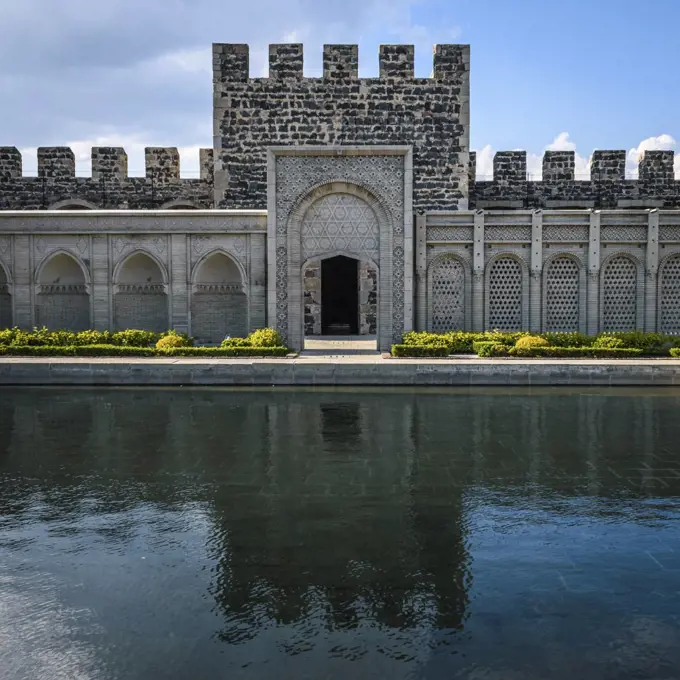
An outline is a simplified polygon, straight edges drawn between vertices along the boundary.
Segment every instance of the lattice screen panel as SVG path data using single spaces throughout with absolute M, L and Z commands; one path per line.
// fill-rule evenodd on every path
M 464 303 L 465 283 L 465 274 L 463 265 L 456 259 L 448 257 L 440 260 L 435 264 L 432 273 L 432 331 L 439 332 L 464 329 L 465 315 Z
M 546 276 L 546 332 L 575 332 L 579 330 L 579 267 L 573 259 L 566 257 L 557 257 L 550 264 Z
M 603 304 L 602 319 L 604 331 L 621 331 L 632 330 L 636 329 L 637 295 L 637 268 L 633 260 L 625 256 L 618 256 L 610 260 L 603 271 Z
M 659 327 L 661 332 L 675 335 L 680 333 L 680 256 L 674 256 L 667 261 L 664 266 L 661 275 L 661 285 L 659 305 L 660 311 Z
M 511 258 L 499 258 L 492 264 L 489 275 L 489 291 L 488 295 L 489 307 L 488 323 L 490 329 L 509 331 L 522 330 L 522 273 L 520 263 Z

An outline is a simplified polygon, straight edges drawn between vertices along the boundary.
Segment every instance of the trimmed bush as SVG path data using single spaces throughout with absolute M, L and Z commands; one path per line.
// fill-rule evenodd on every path
M 158 349 L 151 347 L 134 347 L 119 345 L 46 346 L 40 345 L 21 346 L 17 345 L 1 345 L 0 350 L 0 355 L 13 356 L 78 356 L 101 357 L 136 357 L 173 356 L 210 356 L 233 357 L 277 357 L 286 356 L 289 351 L 287 347 L 242 348 L 193 347 L 189 346 L 164 349 Z
M 475 343 L 476 349 L 478 356 L 483 358 L 508 356 L 510 349 L 507 345 L 501 344 L 494 342 L 479 342 Z
M 672 347 L 669 351 L 671 357 L 678 358 L 680 358 L 680 347 Z
M 544 338 L 539 336 L 534 336 L 528 335 L 518 339 L 514 345 L 517 350 L 525 350 L 532 349 L 538 347 L 545 347 L 549 346 L 548 340 Z
M 283 339 L 279 332 L 271 328 L 263 328 L 251 332 L 247 337 L 248 345 L 254 347 L 279 347 L 283 346 Z
M 609 335 L 601 335 L 596 337 L 592 345 L 593 348 L 604 349 L 618 349 L 623 348 L 626 346 L 624 342 L 621 338 Z
M 283 345 L 276 347 L 180 347 L 167 350 L 158 350 L 155 354 L 163 356 L 203 356 L 234 357 L 284 357 L 289 353 L 289 349 Z
M 392 345 L 391 352 L 393 357 L 446 357 L 449 353 L 448 347 L 439 345 L 423 345 L 419 346 L 415 345 L 400 344 Z
M 163 335 L 156 343 L 155 348 L 161 350 L 165 350 L 175 348 L 191 346 L 187 336 L 178 334 L 174 331 L 170 331 Z
M 546 339 L 551 346 L 562 347 L 584 347 L 591 346 L 594 340 L 593 336 L 589 336 L 576 332 L 552 332 L 543 334 L 540 336 Z
M 115 345 L 138 347 L 148 347 L 156 343 L 160 339 L 161 335 L 153 332 L 133 329 L 129 329 L 124 331 L 120 331 L 112 334 L 111 339 L 111 343 Z
M 509 355 L 527 358 L 561 358 L 636 358 L 642 356 L 642 350 L 635 348 L 610 348 L 576 347 L 573 348 L 563 347 L 540 346 L 529 349 L 519 349 L 515 346 L 509 350 Z
M 246 347 L 250 346 L 248 338 L 229 338 L 222 341 L 221 347 L 225 348 L 234 347 Z

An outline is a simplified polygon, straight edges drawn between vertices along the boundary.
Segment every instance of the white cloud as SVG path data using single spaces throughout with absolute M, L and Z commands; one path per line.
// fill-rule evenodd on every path
M 638 176 L 638 161 L 643 151 L 650 150 L 675 150 L 677 145 L 676 140 L 669 134 L 664 133 L 658 136 L 644 139 L 636 146 L 629 150 L 626 161 L 626 176 L 635 180 Z M 590 161 L 592 153 L 587 156 L 580 154 L 577 150 L 576 144 L 570 139 L 569 132 L 561 132 L 548 144 L 544 147 L 544 151 L 549 150 L 575 151 L 575 179 L 580 180 L 590 179 Z M 477 178 L 481 180 L 491 180 L 493 175 L 493 157 L 496 151 L 490 144 L 477 151 Z M 527 175 L 530 180 L 540 180 L 542 176 L 542 154 L 527 152 Z M 676 154 L 674 162 L 675 177 L 680 179 L 680 154 Z

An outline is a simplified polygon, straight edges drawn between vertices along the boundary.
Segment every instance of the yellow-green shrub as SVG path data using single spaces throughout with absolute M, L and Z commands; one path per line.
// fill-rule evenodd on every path
M 283 339 L 279 332 L 272 328 L 263 328 L 252 332 L 247 336 L 248 345 L 254 347 L 280 347 L 284 344 Z
M 181 335 L 174 331 L 169 331 L 160 338 L 156 343 L 156 349 L 163 350 L 191 346 L 187 336 Z

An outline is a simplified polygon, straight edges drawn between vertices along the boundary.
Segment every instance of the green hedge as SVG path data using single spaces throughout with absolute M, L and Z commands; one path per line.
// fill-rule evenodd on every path
M 483 347 L 481 356 L 505 356 L 502 346 L 508 350 L 514 346 L 520 338 L 532 335 L 545 340 L 554 348 L 560 347 L 571 350 L 581 348 L 606 349 L 635 349 L 648 356 L 668 356 L 672 347 L 680 347 L 680 337 L 639 331 L 625 332 L 611 332 L 590 336 L 573 332 L 533 334 L 526 332 L 518 332 L 506 333 L 498 331 L 475 332 L 453 331 L 446 333 L 414 332 L 404 333 L 402 345 L 394 346 L 401 348 L 393 355 L 398 356 L 442 356 L 454 354 L 479 353 L 479 349 Z M 436 347 L 443 349 L 433 355 L 419 348 Z M 498 349 L 490 350 L 491 345 Z
M 579 347 L 551 347 L 546 347 L 520 348 L 513 347 L 508 350 L 508 355 L 516 357 L 539 358 L 635 358 L 643 356 L 643 350 L 636 348 L 613 348 Z
M 391 352 L 393 357 L 446 357 L 449 353 L 448 347 L 444 346 L 430 345 L 421 346 L 401 344 L 392 345 Z
M 680 358 L 680 347 L 674 347 L 670 349 L 670 356 L 674 357 L 675 358 Z
M 46 328 L 35 328 L 30 331 L 20 329 L 16 328 L 0 330 L 0 346 L 79 346 L 110 345 L 128 347 L 152 347 L 162 338 L 173 336 L 180 338 L 187 344 L 192 345 L 194 341 L 185 334 L 171 330 L 161 333 L 132 329 L 117 332 L 88 330 L 79 332 L 59 330 L 50 330 Z
M 109 345 L 54 346 L 30 345 L 23 346 L 17 345 L 5 345 L 0 347 L 0 355 L 11 356 L 73 356 L 96 357 L 153 357 L 176 356 L 239 357 L 277 357 L 286 356 L 289 351 L 287 347 L 265 347 L 261 348 L 247 347 L 231 348 L 209 347 L 184 347 L 168 349 L 158 349 L 151 347 L 136 347 Z

